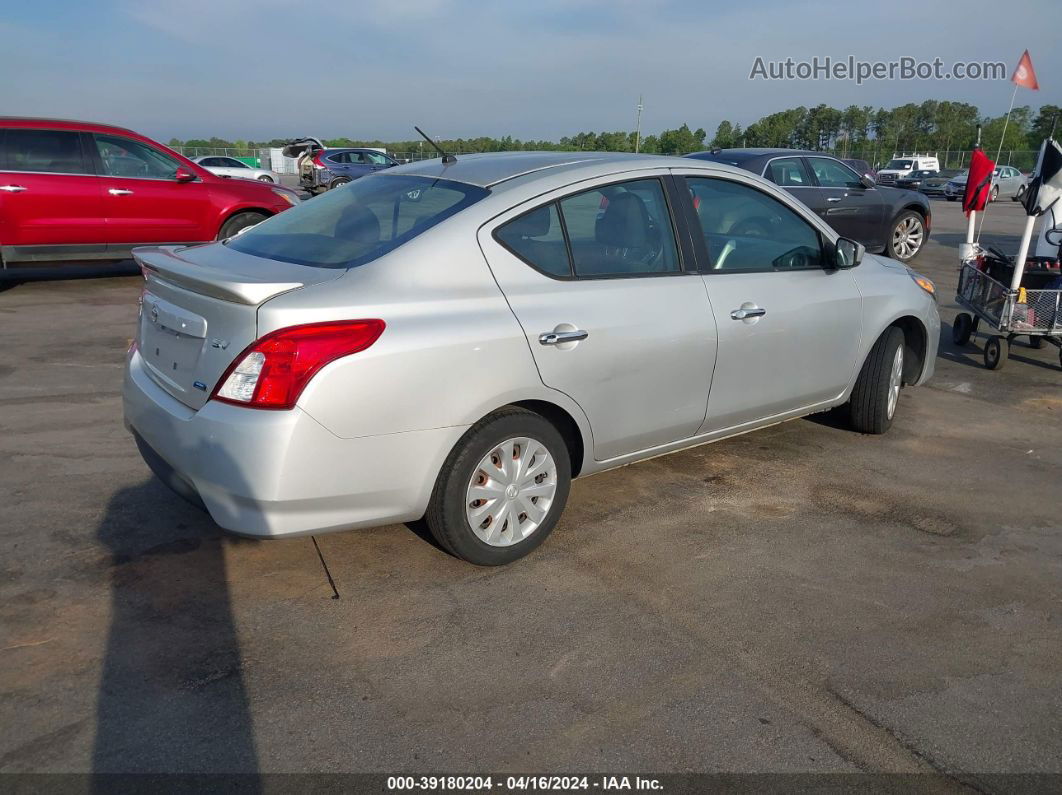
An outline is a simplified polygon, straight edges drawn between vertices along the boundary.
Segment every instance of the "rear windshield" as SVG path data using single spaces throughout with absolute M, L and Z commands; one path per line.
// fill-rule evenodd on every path
M 312 199 L 269 219 L 226 242 L 232 249 L 255 256 L 312 267 L 346 269 L 367 263 L 385 254 L 488 195 L 487 189 L 451 181 L 414 176 L 380 174 L 362 178 Z

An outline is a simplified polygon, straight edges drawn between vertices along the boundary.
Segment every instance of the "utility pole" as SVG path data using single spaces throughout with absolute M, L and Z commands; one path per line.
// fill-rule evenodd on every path
M 644 107 L 643 104 L 643 99 L 642 95 L 639 95 L 639 100 L 637 106 L 636 129 L 635 154 L 640 152 L 640 125 L 642 112 Z

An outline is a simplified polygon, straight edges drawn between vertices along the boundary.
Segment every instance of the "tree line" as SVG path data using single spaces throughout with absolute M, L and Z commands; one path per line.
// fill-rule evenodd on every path
M 974 145 L 980 125 L 982 146 L 986 151 L 1038 149 L 1042 140 L 1051 133 L 1062 107 L 1043 104 L 1035 114 L 1030 106 L 1015 107 L 1010 118 L 982 116 L 976 106 L 967 103 L 928 100 L 920 104 L 910 103 L 889 109 L 852 105 L 840 110 L 823 104 L 810 108 L 802 106 L 770 114 L 744 127 L 727 119 L 721 122 L 711 140 L 703 128 L 692 129 L 685 123 L 678 128 L 642 136 L 630 131 L 584 132 L 555 141 L 518 139 L 511 136 L 446 139 L 437 141 L 446 151 L 457 153 L 526 150 L 636 151 L 658 154 L 684 154 L 709 148 L 754 147 L 790 147 L 825 151 L 877 161 L 889 158 L 893 152 L 968 150 Z M 341 137 L 322 141 L 329 147 L 380 147 L 396 153 L 431 152 L 430 146 L 420 139 L 398 141 L 364 140 Z M 283 146 L 287 140 L 254 141 L 211 139 L 170 140 L 170 146 L 245 150 Z

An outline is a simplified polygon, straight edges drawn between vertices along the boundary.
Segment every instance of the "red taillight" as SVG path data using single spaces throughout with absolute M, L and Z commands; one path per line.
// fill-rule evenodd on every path
M 312 155 L 311 159 L 314 165 L 320 168 L 326 168 L 326 165 L 322 161 L 323 150 L 318 150 Z
M 367 349 L 379 338 L 385 328 L 384 320 L 366 319 L 311 324 L 290 327 L 271 332 L 255 342 L 236 358 L 223 375 L 211 395 L 212 399 L 237 405 L 266 409 L 292 409 L 307 384 L 319 370 L 332 361 Z

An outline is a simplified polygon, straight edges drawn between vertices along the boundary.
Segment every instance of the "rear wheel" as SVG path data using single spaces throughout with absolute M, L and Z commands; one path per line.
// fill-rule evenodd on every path
M 244 229 L 259 223 L 268 217 L 265 213 L 251 211 L 234 214 L 222 226 L 217 238 L 219 240 L 223 240 L 235 235 Z
M 925 223 L 923 217 L 917 212 L 909 210 L 903 212 L 895 219 L 889 235 L 886 252 L 890 257 L 905 262 L 915 257 L 921 249 L 925 241 Z
M 1034 349 L 1038 349 L 1042 348 L 1043 344 L 1043 338 L 1039 336 L 1029 336 L 1029 347 Z
M 513 406 L 491 414 L 470 428 L 454 448 L 439 474 L 425 518 L 434 537 L 443 548 L 470 563 L 487 566 L 503 565 L 519 559 L 537 547 L 553 529 L 562 513 L 570 488 L 570 462 L 568 450 L 561 435 L 553 425 L 540 415 Z
M 898 404 L 898 399 L 903 382 L 905 348 L 903 332 L 898 328 L 890 326 L 877 340 L 863 365 L 846 407 L 850 424 L 853 429 L 862 433 L 873 434 L 884 434 L 891 426 Z
M 973 332 L 973 320 L 972 316 L 966 313 L 960 313 L 955 320 L 952 329 L 952 335 L 953 343 L 957 346 L 963 346 L 967 345 Z
M 273 183 L 274 181 L 271 176 L 265 175 L 260 175 L 257 179 L 262 182 L 269 183 Z
M 992 336 L 985 343 L 983 355 L 986 368 L 992 370 L 999 370 L 1003 368 L 1009 355 L 1009 344 L 1007 338 L 1000 336 Z
M 350 183 L 351 179 L 347 177 L 338 177 L 331 182 L 328 189 L 333 189 L 342 185 Z
M 957 197 L 948 195 L 950 196 L 946 196 L 947 200 L 950 202 L 956 201 Z

